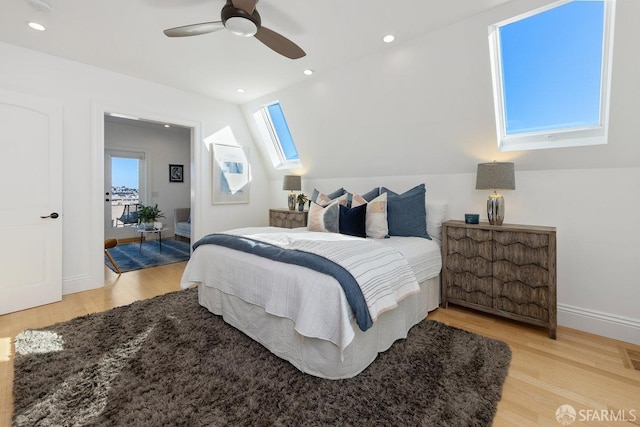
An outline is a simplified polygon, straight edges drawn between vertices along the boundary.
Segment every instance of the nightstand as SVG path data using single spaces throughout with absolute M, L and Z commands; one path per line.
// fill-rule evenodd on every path
M 550 337 L 555 339 L 557 322 L 556 295 L 556 229 L 551 227 L 505 224 L 497 227 L 488 223 L 467 224 L 463 221 L 445 221 L 442 230 L 442 249 L 443 259 L 442 302 L 445 308 L 449 302 L 520 321 L 548 328 Z
M 290 209 L 269 209 L 269 226 L 288 228 L 307 227 L 308 211 L 288 210 Z

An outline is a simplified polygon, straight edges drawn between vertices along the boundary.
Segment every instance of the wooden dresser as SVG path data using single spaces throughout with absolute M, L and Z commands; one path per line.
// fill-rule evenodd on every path
M 442 303 L 446 307 L 448 302 L 491 313 L 512 319 L 548 328 L 550 337 L 555 339 L 557 322 L 556 297 L 556 229 L 551 227 L 520 225 L 509 225 L 493 226 L 488 223 L 472 224 L 454 220 L 444 222 L 442 231 L 443 275 Z
M 307 227 L 308 211 L 288 210 L 290 209 L 269 209 L 269 226 L 288 228 Z

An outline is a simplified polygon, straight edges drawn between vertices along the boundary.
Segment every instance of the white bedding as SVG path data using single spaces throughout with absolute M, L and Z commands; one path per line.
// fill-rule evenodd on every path
M 420 289 L 412 270 L 404 256 L 392 246 L 380 244 L 377 239 L 365 239 L 337 233 L 315 232 L 310 231 L 305 233 L 282 230 L 274 233 L 272 228 L 264 232 L 255 233 L 253 229 L 239 229 L 227 233 L 241 236 L 287 249 L 318 255 L 333 262 L 347 270 L 357 283 L 366 304 L 371 320 L 375 321 L 381 313 L 393 309 L 406 297 L 418 293 Z
M 353 313 L 340 286 L 336 280 L 324 274 L 299 266 L 276 262 L 257 256 L 215 245 L 202 245 L 195 250 L 183 274 L 181 285 L 184 289 L 196 282 L 218 290 L 224 294 L 234 296 L 248 303 L 262 308 L 267 313 L 292 320 L 296 330 L 302 336 L 329 341 L 339 347 L 340 351 L 344 350 L 354 338 Z M 419 282 L 438 276 L 441 268 L 440 247 L 435 241 L 415 237 L 394 237 L 378 241 L 394 248 L 404 255 Z M 273 226 L 229 231 L 238 234 L 276 233 L 284 231 Z M 286 232 L 304 233 L 307 229 L 293 229 Z

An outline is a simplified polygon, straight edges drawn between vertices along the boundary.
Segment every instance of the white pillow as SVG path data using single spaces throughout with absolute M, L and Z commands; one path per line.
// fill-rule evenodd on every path
M 426 205 L 427 217 L 427 233 L 431 238 L 441 244 L 441 236 L 442 222 L 445 220 L 448 202 L 444 200 L 436 200 L 434 201 L 427 201 Z
M 367 204 L 365 225 L 367 237 L 379 239 L 385 238 L 388 234 L 387 209 L 387 193 L 383 193 L 369 202 L 368 202 L 361 196 L 357 194 L 353 194 L 351 207 L 356 207 Z

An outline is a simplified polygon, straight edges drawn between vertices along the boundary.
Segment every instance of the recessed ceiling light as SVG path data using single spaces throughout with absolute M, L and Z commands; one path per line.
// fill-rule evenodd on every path
M 165 124 L 164 127 L 166 128 L 170 128 L 170 125 L 169 124 Z
M 245 90 L 242 88 L 238 88 L 236 89 L 237 93 L 245 93 Z
M 306 75 L 309 76 L 313 74 L 313 70 L 310 69 L 306 69 L 302 72 Z
M 386 43 L 390 43 L 394 41 L 395 39 L 396 38 L 392 35 L 390 34 L 383 37 L 383 41 Z
M 35 30 L 41 31 L 45 31 L 45 27 L 41 24 L 34 22 L 28 22 L 27 26 L 28 25 L 31 28 Z

